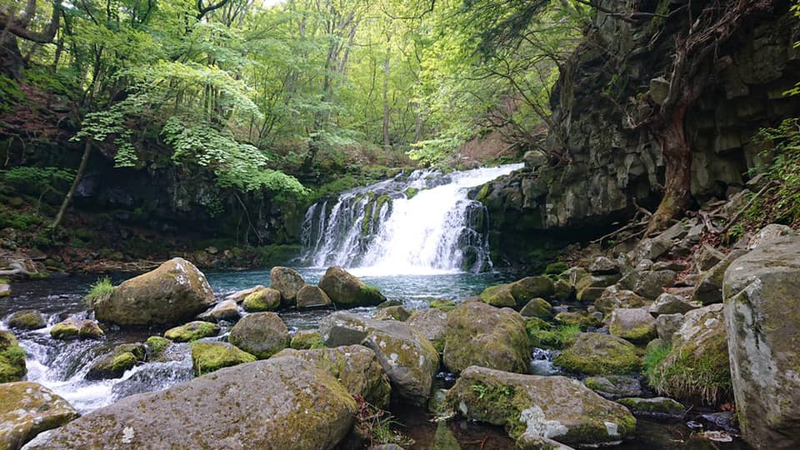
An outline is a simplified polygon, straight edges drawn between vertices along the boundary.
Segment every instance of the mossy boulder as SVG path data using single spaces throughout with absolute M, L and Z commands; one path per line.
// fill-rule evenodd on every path
M 10 331 L 0 330 L 0 383 L 4 383 L 21 380 L 27 374 L 26 365 L 26 356 L 24 350 L 20 347 L 16 338 Z
M 637 372 L 641 365 L 641 358 L 635 346 L 629 342 L 614 336 L 596 333 L 580 333 L 572 345 L 567 348 L 554 358 L 554 362 L 560 366 L 572 372 L 590 375 L 625 374 Z
M 582 302 L 594 302 L 601 296 L 607 287 L 612 285 L 621 279 L 620 274 L 609 274 L 605 275 L 591 275 L 582 277 L 576 284 L 577 299 Z
M 339 267 L 333 266 L 328 269 L 320 281 L 319 286 L 328 296 L 337 307 L 349 308 L 363 306 L 375 306 L 387 300 L 386 297 L 375 287 L 366 285 L 364 282 Z
M 262 285 L 258 285 L 251 288 L 246 289 L 235 292 L 226 296 L 224 300 L 231 300 L 237 303 L 242 303 L 247 296 L 258 290 L 266 289 L 266 287 Z
M 430 308 L 434 308 L 442 310 L 448 312 L 457 306 L 456 302 L 451 300 L 441 299 L 434 299 L 429 302 Z
M 348 392 L 335 378 L 312 362 L 292 357 L 282 357 L 224 369 L 157 392 L 131 396 L 86 415 L 29 443 L 29 449 L 78 448 L 108 448 L 110 444 L 132 448 L 198 448 L 309 449 L 329 450 L 335 447 L 351 429 L 357 410 L 357 404 Z M 210 344 L 196 341 L 193 349 Z
M 191 344 L 191 354 L 194 372 L 198 376 L 216 371 L 223 368 L 256 361 L 258 359 L 253 355 L 243 351 L 231 344 L 222 342 L 212 342 L 196 341 Z
M 216 322 L 225 321 L 234 322 L 238 320 L 241 316 L 238 306 L 235 300 L 224 300 L 217 304 L 210 310 L 198 316 L 198 319 L 207 321 Z
M 146 346 L 148 350 L 148 359 L 158 359 L 166 350 L 173 342 L 163 337 L 157 336 L 150 336 L 146 341 Z
M 280 358 L 286 356 L 294 357 L 313 362 L 321 369 L 329 373 L 344 386 L 351 395 L 358 395 L 372 405 L 382 409 L 387 408 L 389 404 L 391 389 L 389 380 L 375 354 L 372 350 L 361 345 L 352 345 L 333 348 L 302 350 L 286 349 L 276 354 L 274 358 Z
M 80 324 L 78 336 L 81 339 L 98 339 L 102 338 L 105 334 L 97 322 L 90 320 L 83 320 Z
M 541 376 L 517 374 L 473 366 L 462 372 L 454 387 L 447 394 L 447 403 L 465 418 L 504 427 L 512 438 L 525 442 L 541 439 L 551 439 L 568 445 L 581 446 L 594 446 L 617 443 L 634 434 L 636 420 L 625 407 L 603 398 L 587 388 L 579 381 L 559 376 Z
M 194 321 L 183 325 L 169 329 L 164 333 L 164 337 L 174 342 L 189 342 L 208 337 L 216 336 L 221 329 L 215 324 L 203 321 Z
M 297 305 L 297 295 L 306 283 L 303 277 L 298 272 L 293 269 L 286 267 L 277 266 L 272 268 L 270 272 L 270 287 L 279 291 L 281 298 L 281 304 L 286 307 L 292 307 Z
M 449 370 L 458 373 L 473 365 L 520 373 L 527 372 L 530 360 L 531 348 L 523 317 L 509 308 L 500 309 L 480 302 L 465 302 L 448 314 L 443 360 Z
M 520 314 L 524 317 L 536 317 L 545 320 L 550 320 L 553 316 L 552 304 L 541 298 L 536 298 L 531 300 L 520 310 Z
M 554 287 L 553 282 L 550 278 L 543 276 L 535 276 L 533 277 L 527 277 L 511 283 L 493 286 L 485 289 L 479 296 L 481 301 L 490 305 L 497 307 L 509 307 L 514 308 L 521 307 L 535 298 L 548 297 L 554 293 Z
M 322 289 L 317 286 L 305 285 L 298 291 L 296 299 L 296 305 L 298 309 L 322 308 L 332 306 L 332 301 Z
M 630 308 L 626 309 L 617 309 L 612 312 L 609 322 L 609 330 L 610 334 L 625 339 L 634 343 L 639 343 L 644 344 L 657 337 L 656 326 L 655 320 L 647 308 Z
M 19 310 L 11 315 L 8 320 L 8 325 L 13 328 L 29 330 L 44 328 L 46 324 L 44 317 L 38 310 Z
M 373 317 L 374 319 L 379 320 L 395 320 L 403 322 L 407 320 L 412 314 L 402 306 L 392 306 L 384 308 L 378 310 Z
M 289 335 L 287 327 L 277 314 L 270 312 L 249 314 L 239 321 L 230 331 L 229 342 L 239 348 L 261 359 L 268 358 L 286 347 L 289 342 Z
M 444 349 L 446 335 L 447 313 L 439 309 L 432 308 L 414 312 L 406 322 L 410 326 L 420 333 L 424 337 L 441 353 Z
M 621 308 L 636 308 L 643 307 L 646 303 L 645 299 L 634 292 L 629 290 L 621 289 L 615 284 L 604 289 L 602 295 L 594 301 L 595 309 L 605 314 L 610 314 L 613 310 Z
M 243 308 L 248 312 L 260 312 L 277 310 L 281 304 L 281 295 L 278 290 L 271 288 L 261 288 L 255 290 L 246 296 L 242 304 Z
M 499 308 L 507 307 L 512 308 L 516 307 L 517 303 L 511 291 L 509 284 L 505 284 L 501 285 L 493 286 L 487 288 L 481 293 L 479 297 L 481 301 L 489 305 Z
M 214 303 L 214 295 L 204 275 L 191 263 L 181 258 L 175 258 L 164 263 L 155 270 L 128 280 L 116 287 L 111 295 L 97 300 L 93 305 L 96 318 L 101 321 L 113 323 L 122 326 L 136 326 L 167 325 L 180 323 L 191 319 Z
M 122 377 L 125 371 L 132 369 L 137 363 L 143 361 L 146 356 L 146 347 L 142 344 L 123 344 L 118 346 L 109 354 L 102 356 L 91 365 L 85 377 L 88 380 L 96 380 Z
M 658 316 L 666 314 L 683 314 L 694 309 L 698 309 L 698 306 L 689 303 L 679 296 L 667 293 L 663 293 L 657 298 L 649 308 L 649 312 L 654 316 Z
M 640 417 L 659 420 L 673 421 L 677 421 L 682 419 L 686 411 L 685 407 L 680 403 L 675 400 L 666 397 L 640 398 L 632 397 L 634 398 L 624 398 L 617 401 L 627 407 L 635 416 Z
M 562 301 L 566 301 L 572 299 L 575 294 L 575 286 L 568 280 L 562 279 L 558 279 L 554 281 L 554 292 L 553 296 L 558 300 Z
M 80 331 L 80 321 L 74 318 L 70 318 L 54 325 L 50 330 L 50 334 L 53 339 L 66 340 L 77 339 Z
M 297 350 L 304 350 L 324 348 L 325 346 L 322 340 L 322 337 L 319 332 L 308 330 L 303 330 L 297 332 L 292 338 L 290 344 L 290 348 Z
M 577 326 L 584 330 L 591 327 L 598 328 L 601 324 L 600 319 L 594 315 L 582 310 L 578 311 L 560 312 L 555 316 L 554 320 L 557 324 Z
M 546 267 L 544 271 L 545 275 L 558 275 L 568 270 L 569 266 L 563 262 L 555 262 L 553 263 L 549 263 Z
M 589 388 L 606 398 L 613 399 L 625 397 L 632 397 L 642 395 L 642 390 L 641 385 L 639 380 L 633 376 L 615 375 L 600 376 L 588 377 L 584 380 L 584 384 Z
M 748 252 L 744 249 L 733 249 L 729 254 L 718 263 L 710 269 L 702 274 L 696 284 L 692 294 L 692 300 L 705 305 L 719 303 L 723 303 L 723 284 L 726 271 L 731 264 L 736 260 Z
M 31 382 L 13 382 L 0 384 L 0 448 L 8 450 L 17 450 L 40 433 L 59 427 L 81 416 L 68 402 L 47 388 L 37 383 Z

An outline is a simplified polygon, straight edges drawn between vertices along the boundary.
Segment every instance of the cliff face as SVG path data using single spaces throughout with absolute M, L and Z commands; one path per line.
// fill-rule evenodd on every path
M 634 216 L 637 204 L 653 211 L 660 198 L 663 181 L 663 162 L 658 142 L 645 130 L 629 126 L 638 115 L 633 100 L 645 95 L 658 96 L 673 59 L 675 36 L 688 26 L 686 19 L 655 19 L 632 22 L 599 11 L 592 30 L 562 73 L 551 104 L 556 128 L 550 132 L 543 157 L 529 157 L 527 168 L 483 187 L 477 197 L 489 208 L 492 231 L 491 241 L 496 262 L 516 265 L 534 263 L 543 247 L 597 236 Z M 772 14 L 752 18 L 732 39 L 718 49 L 709 85 L 689 112 L 686 129 L 691 139 L 692 161 L 692 197 L 697 204 L 743 189 L 749 169 L 759 168 L 769 148 L 753 140 L 759 129 L 800 114 L 800 101 L 782 95 L 800 79 L 800 50 L 792 46 L 800 37 L 800 21 L 788 10 L 789 3 L 778 1 Z M 599 2 L 607 9 L 648 13 L 686 7 L 686 1 L 605 1 Z

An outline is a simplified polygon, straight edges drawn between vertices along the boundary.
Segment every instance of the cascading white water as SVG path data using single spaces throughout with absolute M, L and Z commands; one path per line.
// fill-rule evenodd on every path
M 485 208 L 478 202 L 467 197 L 471 189 L 521 168 L 521 163 L 490 168 L 484 168 L 445 174 L 437 171 L 425 170 L 415 171 L 406 178 L 401 175 L 369 186 L 354 189 L 341 194 L 336 202 L 325 200 L 312 205 L 307 212 L 302 229 L 307 261 L 316 268 L 337 265 L 352 269 L 360 275 L 403 274 L 433 274 L 466 270 L 479 271 L 491 268 L 486 234 L 488 229 Z

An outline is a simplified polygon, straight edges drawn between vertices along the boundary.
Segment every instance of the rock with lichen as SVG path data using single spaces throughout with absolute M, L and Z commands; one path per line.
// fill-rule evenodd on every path
M 292 307 L 297 305 L 297 295 L 306 283 L 302 276 L 296 270 L 286 267 L 276 266 L 271 269 L 270 274 L 270 288 L 278 290 L 281 296 L 281 304 L 286 307 Z
M 609 331 L 611 335 L 620 337 L 634 343 L 646 343 L 657 337 L 656 326 L 655 320 L 647 308 L 629 308 L 627 309 L 615 309 L 612 313 L 609 322 Z
M 248 314 L 236 324 L 230 331 L 229 342 L 239 348 L 261 359 L 265 359 L 286 348 L 290 340 L 287 327 L 277 314 L 270 312 Z
M 625 374 L 637 372 L 641 365 L 641 358 L 638 351 L 634 345 L 627 341 L 614 336 L 596 333 L 580 333 L 574 342 L 553 359 L 556 364 L 572 372 L 590 375 Z
M 336 266 L 328 268 L 318 285 L 328 296 L 337 307 L 349 308 L 363 306 L 375 306 L 387 300 L 386 297 L 382 294 L 378 288 L 368 285 L 343 269 Z
M 281 295 L 279 291 L 275 289 L 262 287 L 253 291 L 244 298 L 242 305 L 245 311 L 250 312 L 260 312 L 277 310 L 281 304 Z
M 37 383 L 31 382 L 14 382 L 0 384 L 0 431 L 0 448 L 11 450 L 18 450 L 26 443 L 41 433 L 61 426 L 79 417 L 79 413 L 65 400 L 47 388 Z

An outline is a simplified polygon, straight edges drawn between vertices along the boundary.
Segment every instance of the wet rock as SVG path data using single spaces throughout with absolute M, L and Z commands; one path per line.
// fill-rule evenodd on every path
M 623 374 L 637 372 L 641 364 L 641 359 L 635 346 L 629 342 L 614 336 L 596 333 L 580 333 L 574 343 L 553 359 L 555 363 L 570 371 L 590 375 Z
M 394 306 L 401 306 L 404 304 L 400 301 L 396 300 L 387 300 L 376 306 L 376 308 L 380 309 L 389 307 Z
M 83 339 L 98 339 L 104 336 L 104 332 L 99 327 L 96 322 L 89 320 L 81 320 L 74 317 L 71 317 L 53 326 L 50 331 L 51 338 L 62 340 L 68 340 L 80 338 Z
M 607 376 L 589 377 L 584 380 L 584 384 L 589 388 L 606 398 L 613 399 L 625 397 L 632 397 L 641 395 L 642 391 L 639 380 L 630 376 L 612 375 L 605 375 Z
M 4 280 L 0 280 L 0 298 L 7 297 L 11 296 L 11 287 L 9 283 L 3 281 L 6 281 Z
M 550 278 L 542 276 L 535 276 L 521 279 L 510 284 L 510 290 L 519 308 L 534 298 L 548 297 L 553 294 L 554 290 L 553 282 Z
M 415 311 L 406 322 L 410 326 L 418 332 L 424 337 L 441 353 L 444 349 L 446 335 L 447 313 L 438 309 L 425 309 L 427 310 Z
M 411 313 L 401 306 L 392 306 L 390 307 L 384 308 L 377 311 L 373 318 L 376 320 L 394 320 L 403 322 L 407 320 L 411 315 Z
M 456 307 L 448 316 L 443 360 L 449 370 L 456 373 L 460 372 L 470 366 L 474 365 L 501 370 L 524 373 L 528 368 L 531 349 L 523 318 L 516 312 L 507 308 L 500 309 L 478 302 L 467 302 Z
M 667 314 L 683 314 L 689 311 L 697 308 L 698 307 L 687 302 L 682 297 L 663 292 L 650 307 L 649 310 L 652 315 L 657 316 Z
M 737 259 L 748 252 L 744 249 L 734 249 L 716 265 L 702 275 L 695 288 L 692 294 L 692 300 L 705 305 L 719 303 L 723 302 L 722 289 L 725 272 L 730 265 Z
M 621 289 L 615 284 L 606 288 L 601 296 L 594 303 L 595 308 L 599 311 L 605 314 L 609 314 L 614 310 L 620 308 L 638 308 L 644 306 L 646 300 L 632 291 Z
M 0 330 L 0 383 L 4 383 L 21 380 L 27 374 L 26 363 L 26 356 L 24 350 L 20 347 L 16 338 L 10 331 Z
M 96 322 L 91 320 L 83 320 L 80 324 L 79 330 L 78 337 L 82 339 L 98 339 L 102 338 L 105 334 Z
M 362 306 L 374 306 L 386 301 L 386 297 L 375 287 L 366 285 L 365 283 L 341 268 L 335 266 L 329 268 L 319 282 L 319 286 L 330 298 L 337 307 L 343 307 L 348 308 Z
M 141 344 L 123 344 L 116 347 L 111 353 L 104 356 L 95 361 L 90 367 L 85 377 L 88 380 L 96 380 L 116 378 L 121 378 L 126 371 L 131 369 L 139 362 L 144 360 L 147 353 L 145 345 Z
M 292 338 L 290 344 L 291 349 L 302 350 L 324 348 L 325 346 L 322 340 L 322 336 L 318 332 L 309 330 L 304 330 L 302 331 L 298 331 Z
M 256 357 L 228 343 L 220 342 L 212 342 L 196 341 L 191 344 L 191 354 L 194 372 L 198 376 L 210 373 L 223 368 L 256 361 Z
M 234 322 L 238 320 L 241 316 L 238 306 L 235 300 L 224 300 L 216 305 L 210 310 L 197 317 L 201 320 L 205 320 L 214 322 L 225 321 Z
M 745 440 L 755 448 L 787 449 L 797 447 L 799 440 L 796 431 L 800 416 L 800 381 L 796 373 L 800 364 L 800 344 L 798 327 L 800 316 L 800 237 L 790 236 L 762 241 L 749 253 L 735 260 L 726 271 L 724 281 L 724 317 L 729 333 L 729 338 L 733 389 L 737 406 L 737 415 Z
M 150 336 L 146 341 L 146 345 L 148 352 L 148 359 L 153 360 L 159 360 L 166 350 L 172 343 L 171 341 L 165 338 L 158 336 Z
M 28 309 L 26 310 L 21 310 L 14 313 L 8 318 L 8 325 L 13 328 L 29 330 L 44 328 L 46 324 L 45 320 L 41 313 L 37 310 L 32 310 Z
M 121 326 L 143 326 L 178 323 L 189 320 L 205 310 L 214 302 L 213 293 L 204 275 L 192 264 L 181 258 L 174 258 L 152 271 L 128 280 L 116 287 L 111 295 L 94 302 L 95 315 L 98 320 L 114 323 Z
M 225 300 L 231 300 L 237 303 L 242 303 L 247 296 L 258 290 L 266 289 L 266 287 L 262 285 L 257 285 L 257 286 L 247 289 L 235 292 L 225 297 Z
M 537 317 L 544 320 L 549 320 L 553 315 L 552 304 L 541 298 L 535 298 L 527 303 L 520 311 L 520 314 L 524 317 Z
M 242 305 L 246 312 L 255 312 L 272 311 L 278 309 L 281 304 L 281 296 L 280 292 L 272 288 L 261 288 L 255 290 L 246 296 Z
M 657 337 L 655 320 L 647 308 L 631 308 L 629 309 L 617 309 L 612 312 L 609 324 L 609 331 L 611 335 L 620 337 L 634 343 L 645 343 Z
M 517 374 L 473 366 L 465 370 L 447 396 L 448 404 L 466 418 L 505 427 L 511 437 L 525 442 L 536 439 L 551 439 L 565 444 L 592 446 L 619 442 L 634 432 L 636 420 L 625 407 L 602 398 L 578 381 L 560 376 L 538 376 Z
M 188 342 L 208 337 L 216 336 L 219 333 L 220 329 L 217 325 L 207 322 L 201 321 L 195 321 L 176 327 L 170 329 L 165 332 L 164 337 L 174 342 Z
M 277 266 L 272 268 L 270 275 L 270 287 L 279 291 L 281 296 L 281 304 L 286 307 L 296 306 L 297 302 L 297 295 L 306 283 L 302 276 L 296 271 L 290 268 Z
M 40 384 L 32 382 L 15 382 L 0 384 L 0 431 L 0 448 L 8 450 L 17 450 L 40 433 L 63 425 L 79 417 L 79 413 L 65 400 Z
M 377 358 L 376 354 L 370 349 L 361 345 L 352 345 L 326 349 L 300 350 L 286 349 L 276 354 L 274 358 L 289 357 L 294 357 L 315 363 L 317 367 L 327 372 L 343 385 L 351 395 L 359 395 L 372 405 L 382 409 L 388 407 L 390 398 L 391 388 L 389 380 Z
M 258 448 L 328 450 L 336 446 L 351 429 L 357 405 L 345 388 L 330 375 L 311 362 L 291 357 L 282 357 L 221 370 L 162 391 L 128 397 L 84 416 L 46 435 L 41 435 L 29 444 L 29 449 L 107 448 L 111 445 L 135 448 Z M 193 343 L 195 348 L 206 343 Z
M 241 319 L 230 331 L 229 342 L 239 348 L 261 359 L 266 359 L 285 348 L 289 342 L 289 335 L 286 326 L 276 313 L 269 312 L 250 314 Z
M 316 286 L 309 285 L 305 285 L 297 292 L 296 300 L 297 308 L 301 309 L 320 308 L 332 306 L 332 301 L 322 289 Z
M 675 421 L 681 420 L 685 413 L 685 409 L 682 404 L 672 399 L 664 397 L 657 397 L 653 398 L 626 398 L 619 400 L 619 403 L 629 408 L 635 416 L 658 420 Z
M 656 330 L 659 338 L 667 342 L 671 342 L 673 336 L 682 326 L 684 319 L 683 314 L 662 314 L 656 318 Z

